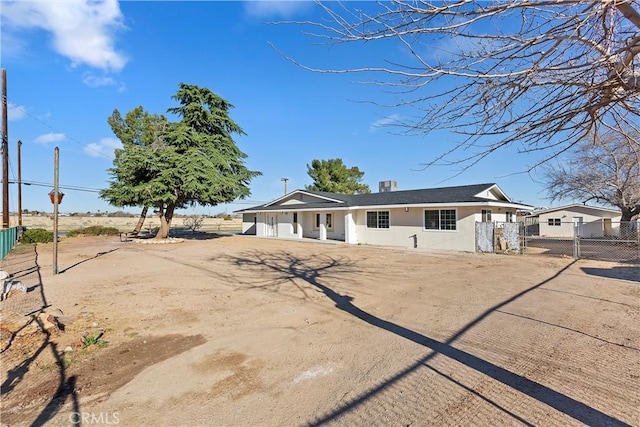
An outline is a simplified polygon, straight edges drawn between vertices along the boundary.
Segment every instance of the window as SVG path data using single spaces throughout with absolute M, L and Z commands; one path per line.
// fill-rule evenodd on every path
M 455 209 L 445 209 L 441 210 L 424 210 L 424 228 L 427 230 L 456 230 L 456 223 L 457 221 Z
M 386 229 L 390 228 L 390 216 L 389 211 L 367 211 L 367 228 L 381 228 Z
M 506 222 L 513 222 L 513 213 L 511 212 L 506 212 Z
M 559 218 L 549 218 L 548 221 L 548 226 L 561 226 L 561 219 Z
M 440 223 L 442 230 L 456 230 L 456 211 L 452 209 L 450 210 L 440 210 L 440 216 L 441 220 Z
M 425 229 L 430 230 L 440 230 L 439 212 L 438 210 L 425 210 Z
M 327 229 L 333 229 L 332 213 L 327 213 L 325 217 L 325 225 Z M 314 229 L 319 229 L 321 224 L 321 214 L 316 212 L 315 217 Z
M 491 222 L 492 220 L 491 215 L 492 217 L 492 211 L 483 209 L 482 212 L 482 222 Z

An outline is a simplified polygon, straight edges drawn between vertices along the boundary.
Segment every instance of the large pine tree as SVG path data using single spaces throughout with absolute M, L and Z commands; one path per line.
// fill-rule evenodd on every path
M 342 194 L 364 194 L 372 192 L 368 185 L 360 182 L 365 174 L 356 167 L 349 168 L 344 164 L 342 159 L 336 159 L 320 160 L 314 159 L 310 165 L 307 165 L 307 173 L 313 180 L 313 184 L 306 186 L 307 190 L 332 192 Z
M 233 134 L 243 135 L 243 130 L 227 115 L 233 105 L 206 88 L 181 83 L 174 97 L 180 106 L 167 110 L 181 118 L 180 122 L 166 123 L 161 132 L 141 144 L 123 144 L 123 149 L 116 152 L 114 167 L 110 169 L 111 179 L 109 188 L 101 193 L 101 197 L 118 206 L 153 206 L 160 219 L 161 226 L 156 238 L 167 238 L 175 209 L 197 204 L 211 206 L 250 196 L 249 182 L 261 173 L 248 170 L 244 164 L 245 154 L 238 148 L 233 139 Z

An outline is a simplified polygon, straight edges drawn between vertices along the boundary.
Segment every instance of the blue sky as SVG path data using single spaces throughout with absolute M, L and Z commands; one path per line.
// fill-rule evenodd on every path
M 235 140 L 248 157 L 247 166 L 264 174 L 252 181 L 250 202 L 260 203 L 283 195 L 283 177 L 288 177 L 288 190 L 311 184 L 306 167 L 313 159 L 342 158 L 347 166 L 357 166 L 365 173 L 363 181 L 376 191 L 380 180 L 395 180 L 402 189 L 496 182 L 512 199 L 537 206 L 548 205 L 543 186 L 522 171 L 538 160 L 530 155 L 517 154 L 515 148 L 502 150 L 464 172 L 445 167 L 422 168 L 422 164 L 444 152 L 457 141 L 455 134 L 440 132 L 421 137 L 399 136 L 378 125 L 405 112 L 360 101 L 390 102 L 394 99 L 379 87 L 360 83 L 361 75 L 313 73 L 285 59 L 274 47 L 310 67 L 333 68 L 367 65 L 382 59 L 402 59 L 403 53 L 394 45 L 330 46 L 303 33 L 301 26 L 268 24 L 273 21 L 322 19 L 322 13 L 313 3 L 285 1 L 227 2 L 126 2 L 85 0 L 74 2 L 2 2 L 1 66 L 7 70 L 9 112 L 10 180 L 17 175 L 16 142 L 22 140 L 22 180 L 45 183 L 53 182 L 53 147 L 60 147 L 60 185 L 95 189 L 106 188 L 114 150 L 120 145 L 106 122 L 115 108 L 124 114 L 140 104 L 151 113 L 166 114 L 167 108 L 176 106 L 171 97 L 181 82 L 207 87 L 236 106 L 230 115 L 248 134 Z M 94 193 L 67 189 L 61 212 L 116 211 Z M 47 186 L 23 186 L 23 209 L 51 211 Z M 195 212 L 211 214 L 248 207 L 247 202 L 198 208 Z M 17 207 L 16 185 L 10 185 L 11 210 Z

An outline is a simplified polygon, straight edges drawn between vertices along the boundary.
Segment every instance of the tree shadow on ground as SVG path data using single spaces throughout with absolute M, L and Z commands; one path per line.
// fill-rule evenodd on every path
M 169 238 L 177 238 L 187 240 L 206 241 L 230 236 L 234 234 L 232 233 L 204 231 L 196 231 L 177 229 L 172 229 L 169 234 Z M 125 237 L 121 236 L 121 241 L 126 242 L 131 242 L 137 240 L 150 240 L 156 238 L 156 232 L 143 232 L 137 235 L 128 235 Z
M 607 278 L 620 279 L 632 281 L 640 282 L 640 265 L 636 266 L 616 266 L 609 268 L 603 268 L 581 267 L 581 269 L 585 274 Z
M 213 240 L 230 236 L 230 234 L 220 233 L 221 232 L 201 231 L 197 231 L 193 232 L 190 230 L 172 230 L 170 234 L 171 237 L 180 238 L 187 240 Z
M 453 346 L 458 339 L 492 313 L 532 291 L 554 280 L 573 265 L 575 261 L 560 270 L 552 276 L 489 308 L 459 330 L 447 340 L 442 342 L 373 315 L 355 306 L 353 297 L 337 292 L 325 284 L 327 276 L 334 274 L 341 277 L 347 272 L 353 271 L 355 267 L 351 261 L 345 258 L 337 259 L 327 255 L 316 255 L 303 258 L 285 251 L 270 253 L 254 251 L 238 256 L 228 258 L 242 270 L 253 269 L 260 271 L 262 283 L 249 286 L 254 289 L 274 290 L 288 282 L 296 284 L 296 280 L 301 281 L 321 292 L 334 302 L 336 308 L 349 314 L 374 327 L 382 329 L 427 348 L 430 352 L 401 371 L 372 388 L 346 402 L 336 409 L 312 421 L 308 425 L 319 426 L 337 420 L 425 365 L 438 354 L 445 356 L 559 411 L 584 424 L 593 425 L 625 426 L 627 424 L 617 419 L 551 388 Z M 520 422 L 521 418 L 492 401 L 491 404 Z
M 47 329 L 38 315 L 42 314 L 49 305 L 46 299 L 38 259 L 37 245 L 33 243 L 33 251 L 29 253 L 31 258 L 23 260 L 23 264 L 14 264 L 12 266 L 23 265 L 26 260 L 32 266 L 21 271 L 31 271 L 37 279 L 37 283 L 29 288 L 32 293 L 39 287 L 41 302 L 41 308 L 27 314 L 32 316 L 32 322 L 36 322 L 44 337 L 38 348 L 29 355 L 25 355 L 25 359 L 18 365 L 8 370 L 6 379 L 0 386 L 0 393 L 5 401 L 20 383 L 29 371 L 31 366 L 42 352 L 49 348 L 55 360 L 55 364 L 58 370 L 58 384 L 49 401 L 43 408 L 31 425 L 37 426 L 44 425 L 58 412 L 67 400 L 71 399 L 74 413 L 79 413 L 80 407 L 75 385 L 76 377 L 67 375 L 66 368 L 66 362 L 63 355 L 59 350 L 56 343 L 52 340 L 51 332 Z M 2 268 L 11 273 L 12 261 L 5 263 L 3 259 Z M 11 342 L 12 342 L 19 331 L 14 331 Z
M 116 248 L 111 250 L 97 253 L 97 254 L 92 257 L 89 258 L 78 262 L 74 264 L 59 271 L 59 274 L 65 273 L 67 271 L 77 266 L 97 258 L 116 251 L 120 248 Z

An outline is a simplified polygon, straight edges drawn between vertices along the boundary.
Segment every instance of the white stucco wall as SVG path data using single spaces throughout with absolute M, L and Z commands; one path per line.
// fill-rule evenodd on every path
M 605 233 L 605 229 L 604 218 L 610 219 L 611 223 L 611 229 L 609 234 L 619 234 L 619 223 L 621 215 L 615 212 L 599 211 L 595 211 L 586 207 L 575 207 L 565 210 L 559 210 L 547 213 L 541 213 L 539 216 L 539 232 L 541 236 L 558 237 L 574 237 L 574 232 L 573 219 L 577 217 L 582 217 L 583 226 L 581 232 L 581 237 L 602 237 Z M 548 225 L 548 219 L 561 219 L 561 226 L 552 226 Z
M 491 210 L 491 222 L 507 222 L 507 212 L 511 212 L 512 216 L 512 222 L 517 222 L 516 210 L 512 209 L 508 209 L 495 207 L 478 207 L 475 212 L 474 217 L 474 222 L 482 222 L 482 210 Z
M 249 214 L 243 214 L 242 229 L 242 234 L 255 235 L 257 234 L 256 214 L 247 213 Z
M 327 229 L 326 235 L 327 239 L 338 240 L 343 241 L 345 235 L 344 216 L 347 211 L 324 211 L 320 212 L 303 212 L 299 213 L 299 221 L 302 220 L 303 228 L 304 232 L 302 237 L 313 238 L 320 238 L 320 229 L 315 227 L 316 223 L 315 218 L 317 213 L 321 214 L 322 218 L 326 218 L 326 214 L 332 214 L 332 223 L 333 227 L 331 229 Z
M 358 210 L 356 216 L 356 224 L 358 239 L 358 243 L 365 244 L 398 246 L 412 248 L 416 245 L 421 248 L 466 251 L 475 252 L 475 228 L 476 214 L 480 208 L 468 207 L 457 208 L 457 230 L 424 230 L 424 209 L 412 207 L 406 213 L 404 208 L 390 209 L 379 209 L 390 211 L 390 229 L 371 229 L 366 227 L 366 210 Z

